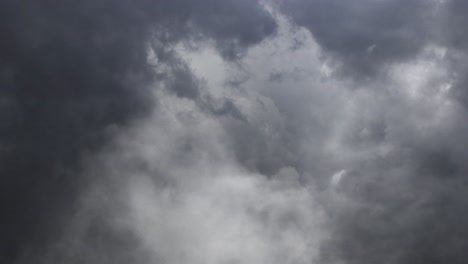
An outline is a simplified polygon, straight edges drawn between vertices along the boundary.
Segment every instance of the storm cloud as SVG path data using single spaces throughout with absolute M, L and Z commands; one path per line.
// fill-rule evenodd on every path
M 0 234 L 0 261 L 7 263 L 155 263 L 167 264 L 274 263 L 331 263 L 335 264 L 382 263 L 464 263 L 468 247 L 466 190 L 468 166 L 467 79 L 467 34 L 463 31 L 468 5 L 458 0 L 435 1 L 363 0 L 354 1 L 290 0 L 253 1 L 249 0 L 189 0 L 5 1 L 0 4 L 0 86 L 1 207 Z
M 196 38 L 213 41 L 224 55 L 233 59 L 246 47 L 258 42 L 275 31 L 275 23 L 259 5 L 250 1 L 138 1 L 2 1 L 0 8 L 2 20 L 0 32 L 2 36 L 0 56 L 1 70 L 1 139 L 2 149 L 1 180 L 2 205 L 1 232 L 1 260 L 10 263 L 21 257 L 24 251 L 34 251 L 61 232 L 63 222 L 74 214 L 76 198 L 88 180 L 81 176 L 80 165 L 82 161 L 103 146 L 109 137 L 124 126 L 148 113 L 154 103 L 149 90 L 150 82 L 171 74 L 179 81 L 184 71 L 169 50 L 174 43 Z M 153 52 L 158 60 L 156 67 L 148 61 L 148 50 Z M 182 95 L 181 89 L 197 89 L 193 87 L 182 88 L 175 86 L 173 91 Z M 153 67 L 171 68 L 159 74 Z M 248 19 L 240 19 L 245 9 Z M 256 25 L 246 27 L 246 23 Z

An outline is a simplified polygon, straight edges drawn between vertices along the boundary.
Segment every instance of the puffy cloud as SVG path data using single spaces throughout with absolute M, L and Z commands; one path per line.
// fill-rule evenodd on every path
M 9 214 L 1 220 L 3 260 L 13 263 L 327 263 L 464 263 L 467 234 L 463 225 L 467 218 L 465 198 L 466 148 L 465 48 L 462 30 L 465 4 L 457 0 L 437 1 L 270 1 L 127 1 L 51 2 L 19 4 L 10 0 L 2 4 L 2 16 L 11 26 L 0 28 L 7 40 L 1 44 L 2 108 L 2 184 L 2 209 Z
M 128 0 L 106 1 L 26 1 L 20 2 L 7 0 L 0 4 L 2 22 L 0 28 L 2 39 L 0 54 L 0 86 L 1 128 L 0 137 L 2 164 L 0 168 L 2 197 L 0 201 L 3 214 L 1 221 L 0 260 L 11 263 L 27 251 L 36 250 L 54 238 L 59 228 L 73 213 L 77 196 L 89 180 L 80 176 L 81 160 L 89 158 L 95 151 L 100 149 L 116 131 L 150 112 L 155 103 L 150 93 L 152 82 L 157 80 L 169 83 L 173 92 L 181 96 L 193 97 L 197 95 L 196 87 L 187 71 L 171 49 L 177 42 L 213 41 L 225 58 L 236 59 L 249 46 L 274 33 L 276 26 L 269 14 L 256 1 L 164 1 Z M 152 59 L 148 61 L 148 53 L 153 53 Z

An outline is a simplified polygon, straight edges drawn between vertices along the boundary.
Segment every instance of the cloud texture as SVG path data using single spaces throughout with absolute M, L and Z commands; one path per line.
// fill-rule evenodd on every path
M 356 264 L 361 263 L 464 263 L 468 247 L 466 187 L 468 122 L 466 81 L 467 36 L 463 30 L 468 5 L 458 0 L 435 1 L 363 0 L 353 1 L 289 0 L 254 1 L 242 0 L 191 0 L 7 1 L 0 4 L 2 42 L 0 46 L 1 178 L 0 261 L 7 263 L 157 263 L 165 264 L 302 263 Z

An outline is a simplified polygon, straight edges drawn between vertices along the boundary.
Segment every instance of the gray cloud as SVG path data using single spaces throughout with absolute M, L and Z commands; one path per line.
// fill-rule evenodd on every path
M 200 38 L 205 41 L 213 41 L 224 56 L 235 60 L 249 46 L 274 33 L 276 27 L 274 21 L 256 2 L 238 1 L 129 1 L 125 0 L 103 1 L 22 1 L 3 1 L 0 5 L 2 21 L 0 28 L 2 39 L 0 46 L 1 118 L 1 197 L 2 218 L 0 222 L 0 261 L 14 263 L 28 252 L 42 251 L 42 246 L 55 239 L 62 229 L 62 225 L 74 214 L 78 195 L 91 179 L 81 177 L 81 160 L 89 158 L 95 151 L 100 149 L 116 131 L 148 113 L 154 103 L 150 90 L 150 83 L 173 76 L 170 86 L 177 95 L 188 97 L 197 96 L 196 87 L 171 50 L 176 43 Z M 149 45 L 153 48 L 158 72 L 148 60 Z
M 336 76 L 345 81 L 350 75 L 352 81 L 346 85 L 349 90 L 358 89 L 347 96 L 352 103 L 340 129 L 338 145 L 334 148 L 346 155 L 338 162 L 347 172 L 341 179 L 339 192 L 347 201 L 331 198 L 327 203 L 333 215 L 332 220 L 336 235 L 324 246 L 323 262 L 366 263 L 378 262 L 391 263 L 433 263 L 446 262 L 463 263 L 465 240 L 464 224 L 466 205 L 463 201 L 463 191 L 456 186 L 465 186 L 466 167 L 462 160 L 466 159 L 464 136 L 466 131 L 465 116 L 465 69 L 459 62 L 465 57 L 464 38 L 458 23 L 464 19 L 461 13 L 465 5 L 459 1 L 405 1 L 383 1 L 338 3 L 334 1 L 290 1 L 282 3 L 282 8 L 291 20 L 310 30 L 320 47 L 340 65 L 338 71 L 346 74 Z
M 298 171 L 297 181 L 307 186 L 314 186 L 314 196 L 311 200 L 318 201 L 327 215 L 329 237 L 321 241 L 317 263 L 364 263 L 381 262 L 390 263 L 463 262 L 465 243 L 464 221 L 466 205 L 463 201 L 466 169 L 466 146 L 462 139 L 467 127 L 464 121 L 466 109 L 460 96 L 453 95 L 462 80 L 454 78 L 451 52 L 456 52 L 454 48 L 440 47 L 433 43 L 426 43 L 416 52 L 403 58 L 380 65 L 381 73 L 363 82 L 361 78 L 349 78 L 340 74 L 341 68 L 334 68 L 335 62 L 327 60 L 328 47 L 310 37 L 301 29 L 286 26 L 285 30 L 279 29 L 279 38 L 254 48 L 244 62 L 244 68 L 253 76 L 240 86 L 245 88 L 244 93 L 232 95 L 247 119 L 247 123 L 235 123 L 223 121 L 232 141 L 237 158 L 245 167 L 274 179 L 282 168 L 291 167 Z M 295 45 L 297 38 L 302 41 L 301 48 Z M 311 237 L 315 231 L 302 230 Z M 281 73 L 272 78 L 272 73 Z M 345 63 L 342 67 L 351 67 Z
M 0 5 L 1 31 L 4 40 L 0 45 L 1 99 L 1 207 L 6 216 L 1 219 L 0 260 L 11 263 L 282 263 L 463 263 L 468 245 L 464 224 L 468 217 L 465 191 L 468 153 L 466 143 L 466 59 L 463 1 L 315 1 L 198 1 L 104 0 L 54 3 L 50 1 L 5 2 Z
M 280 1 L 281 9 L 296 23 L 309 29 L 321 46 L 332 54 L 338 56 L 346 65 L 343 69 L 346 73 L 376 74 L 382 64 L 398 61 L 414 57 L 429 42 L 433 41 L 437 35 L 440 25 L 434 21 L 439 18 L 441 7 L 437 1 L 396 1 L 392 0 L 376 1 L 356 1 L 350 2 L 313 0 L 309 1 L 296 0 L 298 1 Z

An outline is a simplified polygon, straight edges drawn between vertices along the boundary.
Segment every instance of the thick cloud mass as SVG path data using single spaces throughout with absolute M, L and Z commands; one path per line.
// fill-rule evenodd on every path
M 366 74 L 373 73 L 380 64 L 399 60 L 416 55 L 434 34 L 435 27 L 440 26 L 433 21 L 439 10 L 436 1 L 413 0 L 409 1 L 387 0 L 379 1 L 365 0 L 345 2 L 341 1 L 311 0 L 313 1 L 294 0 L 280 2 L 283 8 L 287 14 L 291 16 L 292 20 L 309 29 L 322 47 L 336 55 L 356 71 Z
M 260 264 L 317 263 L 347 264 L 466 263 L 468 244 L 468 203 L 466 198 L 468 149 L 467 36 L 464 30 L 468 5 L 462 0 L 358 0 L 354 1 L 290 0 L 155 0 L 11 1 L 0 2 L 0 158 L 0 263 L 61 263 Z
M 246 47 L 258 42 L 275 31 L 275 24 L 272 18 L 254 2 L 246 1 L 126 1 L 7 1 L 0 3 L 1 20 L 0 33 L 2 37 L 0 55 L 1 95 L 1 183 L 0 258 L 2 262 L 11 262 L 19 258 L 24 251 L 33 250 L 61 231 L 61 224 L 66 216 L 73 212 L 75 198 L 85 180 L 78 176 L 80 160 L 100 148 L 110 135 L 136 117 L 142 116 L 151 108 L 152 100 L 148 93 L 149 81 L 157 77 L 148 61 L 148 48 L 152 46 L 159 59 L 158 66 L 165 64 L 174 69 L 178 79 L 181 71 L 172 57 L 166 54 L 172 43 L 196 37 L 212 39 L 225 55 L 234 58 Z M 248 16 L 241 20 L 241 14 Z

